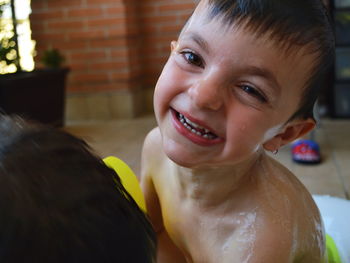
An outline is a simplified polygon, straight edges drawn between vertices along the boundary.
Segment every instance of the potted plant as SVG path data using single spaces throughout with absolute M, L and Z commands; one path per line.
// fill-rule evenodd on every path
M 17 24 L 14 6 L 14 0 L 11 0 L 12 19 L 13 25 L 12 29 L 13 31 L 7 39 L 5 35 L 1 33 L 5 29 L 1 23 L 0 24 L 0 63 L 14 66 L 16 69 L 14 73 L 9 73 L 0 75 L 0 110 L 9 114 L 15 113 L 23 116 L 32 119 L 45 123 L 49 123 L 58 126 L 62 126 L 64 122 L 65 90 L 65 82 L 68 71 L 69 72 L 68 68 L 61 67 L 64 60 L 64 58 L 57 49 L 49 49 L 42 54 L 42 60 L 43 68 L 37 68 L 30 72 L 21 70 L 16 25 Z

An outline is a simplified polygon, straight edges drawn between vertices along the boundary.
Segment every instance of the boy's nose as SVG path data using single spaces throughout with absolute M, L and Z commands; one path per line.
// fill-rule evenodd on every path
M 220 87 L 220 84 L 207 79 L 205 80 L 200 80 L 192 85 L 188 91 L 188 93 L 191 99 L 195 104 L 197 107 L 201 108 L 205 108 L 213 110 L 218 110 L 222 107 L 224 100 L 224 91 L 223 87 Z

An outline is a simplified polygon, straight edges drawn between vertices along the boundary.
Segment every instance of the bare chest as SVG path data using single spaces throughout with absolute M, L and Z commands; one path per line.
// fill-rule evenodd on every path
M 217 212 L 215 208 L 203 210 L 197 203 L 192 200 L 184 198 L 174 192 L 169 191 L 160 197 L 162 209 L 163 222 L 165 229 L 175 244 L 191 258 L 190 262 L 235 262 L 232 257 L 240 247 L 253 247 L 256 235 L 256 231 L 255 227 L 257 218 L 254 211 L 249 213 L 245 212 L 233 213 L 226 214 L 222 212 Z

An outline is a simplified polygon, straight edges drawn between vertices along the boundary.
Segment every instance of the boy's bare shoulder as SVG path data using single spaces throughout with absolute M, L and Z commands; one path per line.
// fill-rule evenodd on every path
M 144 142 L 144 147 L 147 147 L 148 150 L 152 150 L 154 147 L 159 148 L 161 147 L 161 134 L 159 128 L 160 127 L 154 127 L 146 136 Z
M 230 256 L 240 256 L 240 263 L 249 258 L 249 262 L 297 262 L 318 263 L 323 262 L 324 253 L 323 240 L 323 228 L 319 212 L 313 200 L 311 195 L 299 180 L 285 167 L 270 157 L 266 156 L 266 158 L 260 162 L 252 178 L 240 193 L 239 204 L 240 209 L 227 214 L 235 224 L 229 233 L 233 244 L 228 251 Z
M 161 153 L 163 152 L 162 147 L 161 136 L 160 131 L 158 127 L 157 127 L 153 129 L 147 134 L 147 135 L 144 141 L 142 153 L 142 161 L 144 165 L 149 164 L 151 164 L 156 161 L 161 157 Z
M 158 127 L 156 127 L 149 132 L 146 137 L 144 141 L 142 152 L 141 163 L 141 178 L 151 177 L 153 182 L 156 176 L 160 174 L 160 171 L 162 171 L 162 167 L 166 164 L 166 156 L 163 150 L 162 143 L 162 139 L 160 131 Z
M 265 163 L 262 167 L 262 172 L 260 176 L 259 199 L 259 204 L 264 220 L 265 230 L 261 231 L 262 242 L 269 240 L 273 243 L 288 247 L 294 259 L 299 258 L 304 258 L 299 262 L 323 262 L 322 258 L 324 254 L 324 236 L 322 222 L 319 211 L 311 195 L 304 185 L 299 180 L 296 176 L 281 164 L 268 156 Z
M 275 189 L 275 191 L 280 193 L 280 194 L 289 198 L 295 198 L 295 201 L 308 202 L 314 203 L 310 193 L 299 179 L 289 170 L 283 165 L 274 159 L 267 156 L 265 162 L 262 166 L 261 177 L 270 188 Z
M 310 193 L 299 179 L 290 171 L 287 168 L 271 157 L 268 157 L 264 165 L 262 165 L 259 184 L 260 184 L 260 193 L 264 198 L 266 207 L 274 208 L 269 205 L 273 203 L 274 207 L 279 207 L 281 213 L 286 213 L 287 218 L 301 219 L 305 222 L 305 216 L 310 216 L 319 219 L 320 215 L 315 203 Z

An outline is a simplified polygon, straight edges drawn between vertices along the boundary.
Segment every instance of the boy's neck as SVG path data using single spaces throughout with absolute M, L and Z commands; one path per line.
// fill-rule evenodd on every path
M 223 203 L 244 187 L 248 187 L 252 182 L 252 177 L 257 175 L 257 169 L 260 165 L 259 164 L 264 158 L 266 154 L 263 150 L 257 152 L 249 159 L 237 165 L 209 166 L 194 169 L 177 166 L 177 175 L 178 185 L 183 196 L 183 198 L 197 202 L 206 207 L 212 207 Z

